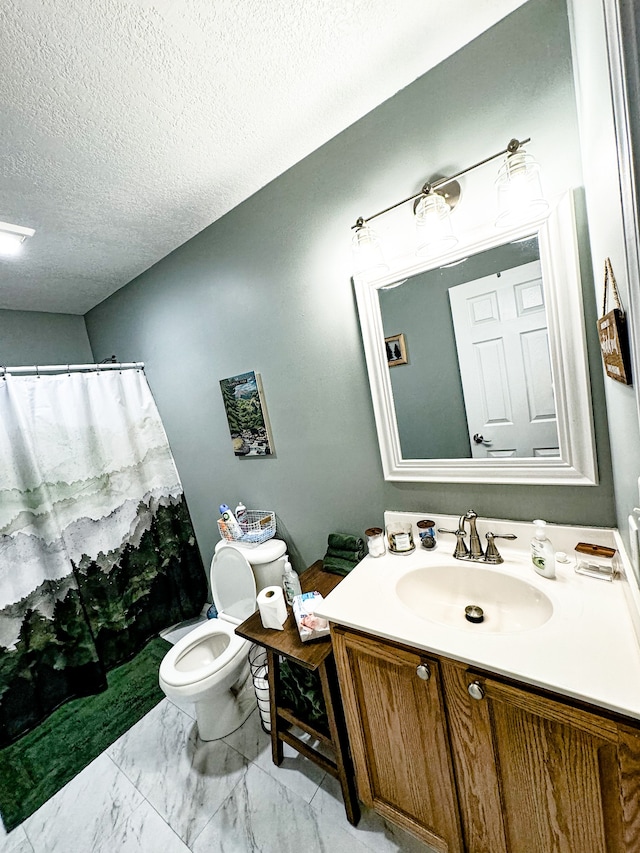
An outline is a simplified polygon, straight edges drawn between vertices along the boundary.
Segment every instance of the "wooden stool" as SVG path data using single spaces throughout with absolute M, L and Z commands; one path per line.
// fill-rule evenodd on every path
M 235 629 L 237 634 L 266 649 L 268 661 L 268 677 L 270 696 L 272 757 L 275 764 L 280 765 L 283 759 L 283 743 L 287 743 L 340 781 L 347 817 L 351 824 L 357 825 L 360 817 L 360 809 L 356 791 L 347 735 L 330 636 L 302 643 L 290 609 L 289 615 L 282 631 L 264 628 L 258 611 Z M 324 732 L 280 704 L 280 660 L 281 656 L 308 670 L 318 672 L 327 714 L 329 733 Z M 303 593 L 318 590 L 324 597 L 342 580 L 341 576 L 322 571 L 322 561 L 318 561 L 300 576 Z M 335 758 L 328 758 L 289 730 L 293 724 L 330 748 Z

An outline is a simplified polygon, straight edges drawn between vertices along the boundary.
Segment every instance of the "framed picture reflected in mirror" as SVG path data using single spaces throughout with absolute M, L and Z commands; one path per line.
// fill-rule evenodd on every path
M 385 337 L 385 345 L 387 361 L 389 367 L 401 365 L 408 363 L 407 358 L 405 335 L 401 333 L 391 336 Z

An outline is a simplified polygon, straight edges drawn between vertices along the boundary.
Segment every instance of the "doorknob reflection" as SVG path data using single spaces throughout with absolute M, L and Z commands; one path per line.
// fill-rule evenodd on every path
M 490 446 L 493 442 L 489 439 L 484 439 L 484 437 L 477 432 L 473 437 L 473 441 L 478 445 L 482 444 L 483 445 Z

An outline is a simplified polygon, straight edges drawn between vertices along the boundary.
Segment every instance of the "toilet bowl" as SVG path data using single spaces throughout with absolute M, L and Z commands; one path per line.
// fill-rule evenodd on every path
M 272 539 L 251 549 L 240 549 L 232 545 L 216 548 L 210 569 L 211 586 L 219 617 L 199 625 L 176 643 L 160 663 L 159 685 L 167 697 L 194 703 L 200 739 L 207 741 L 222 738 L 238 728 L 257 705 L 250 676 L 248 655 L 251 643 L 236 635 L 234 628 L 255 611 L 257 591 L 265 586 L 262 575 L 259 589 L 256 583 L 256 567 L 268 566 L 267 575 L 275 577 L 275 569 L 283 560 L 286 548 L 284 541 Z

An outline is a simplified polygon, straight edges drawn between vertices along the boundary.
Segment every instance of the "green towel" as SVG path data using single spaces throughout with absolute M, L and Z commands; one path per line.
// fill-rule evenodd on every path
M 327 571 L 337 574 L 344 575 L 348 574 L 365 555 L 365 547 L 363 539 L 349 534 L 339 533 L 333 533 L 328 535 L 328 548 L 323 560 L 323 568 Z
M 355 564 L 361 560 L 364 555 L 364 551 L 351 551 L 339 549 L 328 548 L 325 557 L 333 557 L 349 561 Z
M 365 548 L 363 539 L 349 534 L 339 533 L 333 533 L 328 535 L 328 550 L 338 552 L 342 551 L 349 552 L 356 552 L 359 554 L 358 561 L 364 556 Z
M 346 575 L 357 565 L 352 561 L 326 555 L 323 560 L 323 569 L 331 573 L 342 575 Z

